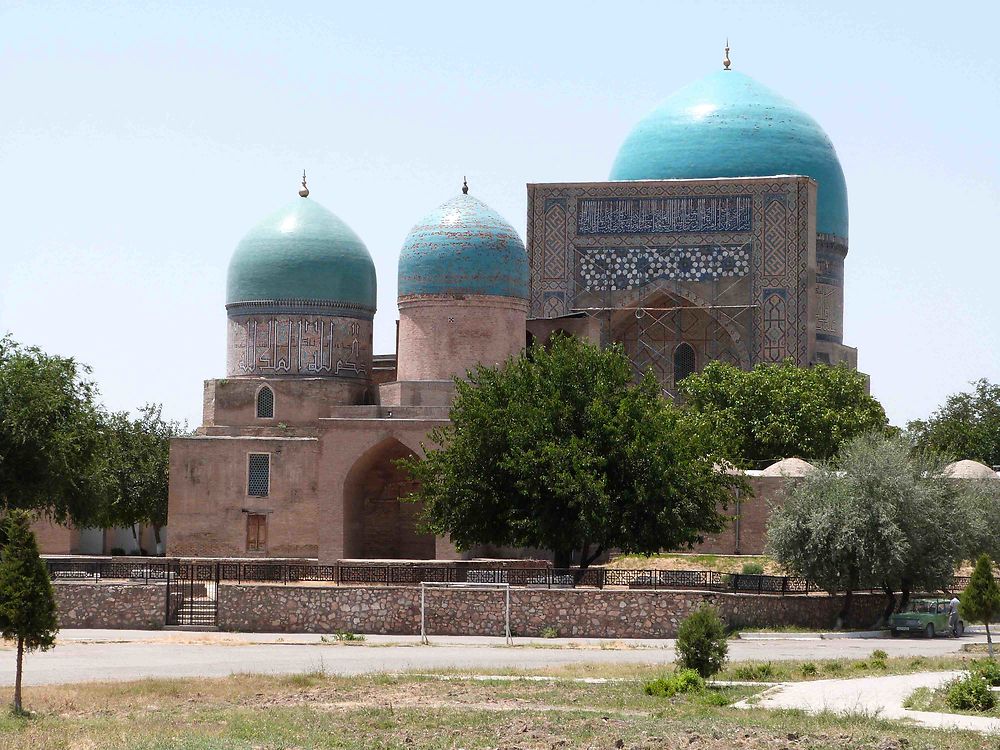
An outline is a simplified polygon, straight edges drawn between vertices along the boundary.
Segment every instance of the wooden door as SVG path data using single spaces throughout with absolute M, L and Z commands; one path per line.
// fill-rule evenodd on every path
M 246 548 L 247 552 L 266 552 L 267 534 L 267 516 L 263 514 L 247 514 Z

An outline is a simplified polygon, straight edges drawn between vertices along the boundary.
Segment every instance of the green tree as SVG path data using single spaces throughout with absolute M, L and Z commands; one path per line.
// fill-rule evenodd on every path
M 993 643 L 989 627 L 990 623 L 1000 617 L 1000 587 L 994 577 L 991 559 L 983 553 L 978 559 L 968 584 L 960 597 L 960 611 L 964 619 L 970 622 L 980 622 L 985 624 L 990 658 L 994 657 Z
M 976 460 L 989 466 L 1000 465 L 1000 384 L 994 384 L 984 378 L 972 383 L 972 392 L 962 392 L 949 396 L 943 405 L 926 420 L 918 420 L 908 423 L 907 429 L 913 434 L 918 445 L 958 459 Z
M 681 398 L 705 429 L 719 436 L 727 447 L 729 460 L 747 465 L 756 465 L 782 458 L 796 456 L 811 460 L 831 459 L 845 442 L 858 435 L 886 429 L 888 424 L 884 409 L 868 392 L 866 376 L 844 365 L 800 367 L 789 361 L 779 364 L 761 364 L 748 371 L 717 361 L 709 363 L 701 372 L 688 376 L 678 385 Z
M 147 404 L 139 410 L 139 416 L 133 419 L 126 411 L 109 415 L 106 427 L 108 442 L 108 465 L 110 484 L 108 499 L 103 509 L 105 526 L 131 527 L 135 536 L 135 526 L 149 525 L 153 527 L 159 542 L 159 529 L 166 525 L 169 477 L 169 443 L 171 438 L 186 433 L 186 425 L 163 419 L 160 404 Z
M 703 533 L 721 531 L 725 522 L 718 509 L 745 480 L 713 469 L 714 456 L 705 439 L 660 395 L 659 385 L 650 374 L 634 385 L 629 362 L 619 346 L 604 350 L 575 338 L 559 336 L 548 349 L 536 346 L 499 368 L 479 367 L 465 380 L 457 380 L 450 425 L 432 431 L 430 438 L 440 448 L 426 450 L 426 457 L 400 461 L 421 484 L 412 499 L 423 501 L 425 526 L 436 534 L 447 534 L 461 550 L 481 543 L 553 550 L 557 567 L 568 567 L 576 550 L 583 568 L 608 549 L 645 553 L 693 545 Z
M 49 355 L 36 348 L 20 346 L 9 337 L 0 338 L 0 509 L 20 508 L 46 513 L 59 522 L 72 521 L 81 526 L 92 524 L 98 514 L 106 489 L 105 438 L 102 427 L 102 414 L 96 402 L 96 388 L 88 378 L 89 370 L 71 358 Z
M 888 593 L 887 616 L 895 607 L 894 591 L 901 591 L 904 605 L 914 589 L 941 590 L 950 583 L 955 566 L 966 556 L 966 497 L 963 485 L 942 476 L 943 462 L 929 454 L 912 451 L 905 437 L 870 434 L 856 438 L 845 445 L 837 461 L 824 464 L 801 480 L 789 485 L 785 504 L 772 513 L 768 529 L 768 549 L 786 568 L 815 582 L 831 593 L 847 592 L 837 625 L 841 626 L 848 616 L 853 591 L 881 587 Z
M 675 647 L 678 662 L 682 668 L 695 670 L 701 677 L 708 678 L 717 673 L 722 669 L 728 654 L 728 646 L 724 624 L 715 607 L 703 604 L 682 621 L 679 627 Z
M 0 635 L 16 642 L 16 672 L 13 707 L 15 713 L 23 713 L 21 691 L 24 653 L 38 649 L 43 651 L 52 647 L 58 629 L 53 589 L 44 564 L 39 555 L 35 538 L 30 528 L 30 516 L 22 511 L 11 511 L 4 520 L 7 533 L 7 542 L 0 554 Z

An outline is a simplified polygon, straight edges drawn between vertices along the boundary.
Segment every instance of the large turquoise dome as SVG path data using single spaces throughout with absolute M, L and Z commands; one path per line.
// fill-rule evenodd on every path
M 320 303 L 373 314 L 376 307 L 376 276 L 373 261 L 365 245 L 355 232 L 333 213 L 307 197 L 300 197 L 261 221 L 238 244 L 229 264 L 227 283 L 227 305 L 252 302 L 262 302 L 278 306 Z
M 467 194 L 461 194 L 445 203 L 422 219 L 408 234 L 399 257 L 398 276 L 399 296 L 422 294 L 466 294 L 493 295 L 528 299 L 528 260 L 524 245 L 514 229 L 497 213 L 484 203 Z
M 818 184 L 817 231 L 846 239 L 848 235 L 848 205 L 845 179 L 832 142 L 816 121 L 789 101 L 747 76 L 735 71 L 721 70 L 678 90 L 634 128 L 620 148 L 611 171 L 610 180 L 680 179 L 783 175 L 797 174 L 812 177 Z

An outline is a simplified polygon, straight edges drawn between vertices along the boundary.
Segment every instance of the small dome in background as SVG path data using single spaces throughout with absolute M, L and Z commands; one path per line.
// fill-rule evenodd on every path
M 529 270 L 526 250 L 516 231 L 496 212 L 484 203 L 464 192 L 445 203 L 426 216 L 412 228 L 403 244 L 398 263 L 398 296 L 426 294 L 456 294 L 491 295 L 527 299 Z
M 994 470 L 982 463 L 971 460 L 961 460 L 952 463 L 945 467 L 943 471 L 944 475 L 950 478 L 961 479 L 1000 479 L 1000 477 Z
M 770 477 L 802 477 L 813 471 L 817 468 L 808 462 L 801 459 L 792 457 L 780 460 L 761 471 L 759 476 Z
M 374 263 L 365 245 L 355 232 L 334 214 L 310 198 L 304 196 L 294 200 L 256 225 L 238 244 L 230 262 L 227 279 L 227 304 L 263 301 L 285 301 L 338 303 L 374 313 L 376 306 L 376 279 Z
M 744 74 L 730 70 L 720 70 L 678 90 L 635 126 L 618 151 L 610 176 L 610 180 L 643 180 L 745 177 L 780 175 L 805 175 L 818 182 L 817 232 L 848 239 L 848 204 L 845 178 L 833 144 L 818 123 L 792 103 Z

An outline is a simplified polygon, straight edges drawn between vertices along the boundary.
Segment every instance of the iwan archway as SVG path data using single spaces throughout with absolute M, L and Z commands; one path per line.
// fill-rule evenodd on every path
M 432 534 L 419 532 L 417 526 L 423 504 L 403 501 L 417 486 L 404 471 L 393 463 L 398 459 L 414 455 L 413 451 L 394 438 L 387 438 L 366 451 L 356 462 L 348 474 L 344 485 L 345 557 L 356 559 L 433 559 L 435 555 L 435 539 Z

